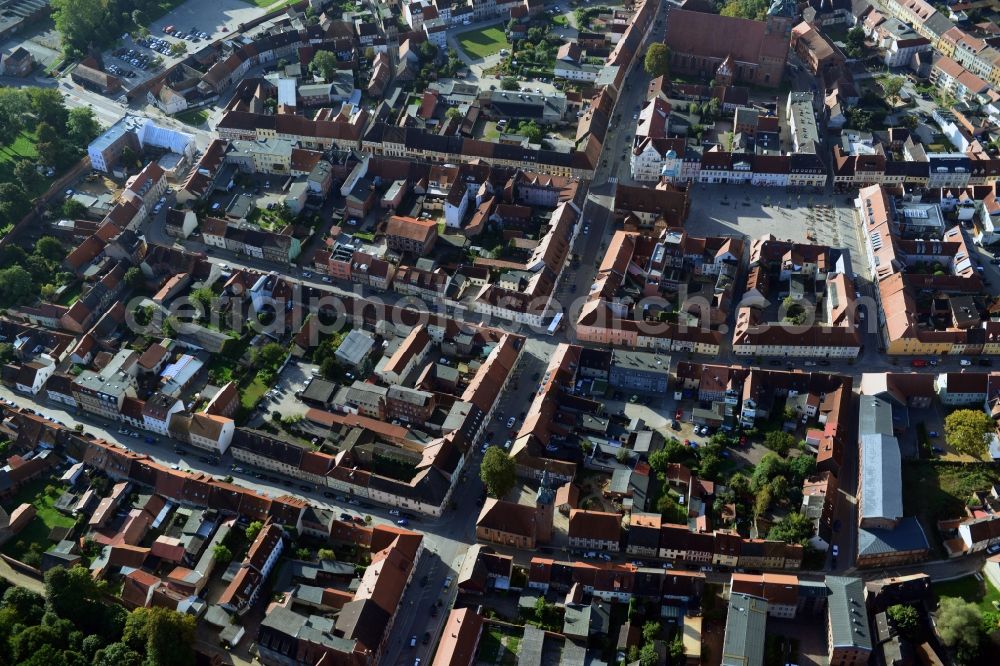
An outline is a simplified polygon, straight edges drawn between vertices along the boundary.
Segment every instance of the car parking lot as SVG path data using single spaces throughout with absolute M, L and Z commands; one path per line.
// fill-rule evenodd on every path
M 142 83 L 158 73 L 208 44 L 238 30 L 239 26 L 265 13 L 265 9 L 237 0 L 218 0 L 210 3 L 189 0 L 150 24 L 148 36 L 135 40 L 126 34 L 120 47 L 105 53 L 105 60 L 108 71 L 122 78 L 125 88 L 131 88 Z M 183 48 L 176 53 L 170 48 L 182 43 Z
M 277 379 L 274 386 L 265 394 L 260 403 L 264 408 L 259 411 L 262 417 L 268 420 L 273 412 L 279 412 L 283 416 L 289 416 L 303 413 L 305 406 L 295 395 L 302 391 L 313 377 L 312 373 L 319 367 L 308 363 L 301 363 L 292 361 L 288 363 Z

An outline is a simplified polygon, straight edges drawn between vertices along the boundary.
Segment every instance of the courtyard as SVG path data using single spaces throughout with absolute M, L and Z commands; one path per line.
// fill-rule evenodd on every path
M 461 49 L 471 56 L 483 58 L 496 54 L 502 49 L 509 49 L 510 45 L 504 32 L 502 25 L 498 24 L 474 29 L 461 33 L 457 37 Z

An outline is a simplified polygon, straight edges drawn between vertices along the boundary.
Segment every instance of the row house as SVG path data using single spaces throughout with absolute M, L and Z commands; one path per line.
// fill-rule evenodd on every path
M 586 592 L 604 600 L 628 602 L 631 595 L 658 601 L 667 600 L 683 606 L 701 597 L 705 582 L 705 574 L 698 572 L 639 567 L 626 563 L 594 563 L 582 561 L 566 562 L 533 556 L 528 567 L 527 588 L 543 593 L 566 594 L 577 584 Z
M 619 552 L 621 539 L 621 524 L 622 518 L 620 514 L 576 509 L 570 511 L 568 530 L 568 543 L 570 548 L 585 550 L 598 550 L 612 552 Z

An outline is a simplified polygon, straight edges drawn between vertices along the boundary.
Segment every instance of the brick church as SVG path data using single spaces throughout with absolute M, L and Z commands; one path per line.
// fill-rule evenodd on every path
M 670 12 L 665 42 L 670 51 L 670 72 L 678 74 L 701 77 L 706 80 L 715 80 L 718 85 L 740 84 L 775 88 L 780 85 L 789 48 L 793 19 L 782 12 L 769 13 L 763 21 L 729 17 L 684 9 L 674 9 Z M 775 2 L 777 9 L 781 9 L 780 2 Z

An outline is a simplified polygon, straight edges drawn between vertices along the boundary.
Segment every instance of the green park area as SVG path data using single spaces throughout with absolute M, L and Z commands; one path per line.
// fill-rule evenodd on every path
M 497 53 L 502 49 L 509 49 L 510 45 L 501 25 L 495 25 L 476 29 L 461 33 L 457 37 L 460 46 L 468 55 L 484 58 Z

